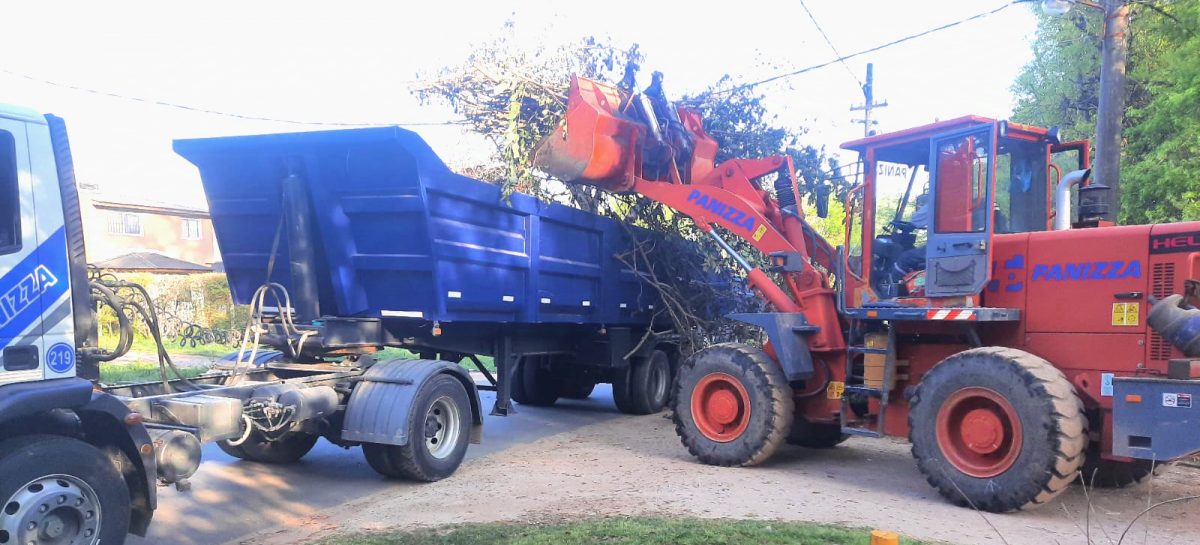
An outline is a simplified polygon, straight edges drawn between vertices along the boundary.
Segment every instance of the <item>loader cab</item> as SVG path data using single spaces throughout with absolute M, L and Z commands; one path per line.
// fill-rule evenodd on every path
M 1063 170 L 1051 163 L 1051 153 L 1060 147 L 1053 131 L 974 116 L 968 116 L 903 131 L 870 137 L 844 144 L 842 148 L 857 151 L 864 166 L 862 184 L 853 189 L 847 199 L 845 270 L 842 297 L 846 308 L 881 307 L 973 307 L 979 304 L 979 296 L 990 279 L 990 255 L 995 235 L 1049 230 L 1052 224 L 1052 189 Z

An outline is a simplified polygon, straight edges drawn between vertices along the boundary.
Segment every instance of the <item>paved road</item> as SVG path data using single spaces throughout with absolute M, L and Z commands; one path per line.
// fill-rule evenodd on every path
M 291 466 L 271 466 L 239 461 L 224 454 L 214 444 L 204 448 L 204 465 L 192 480 L 192 492 L 182 493 L 160 487 L 159 506 L 150 534 L 144 540 L 130 536 L 129 545 L 214 545 L 238 540 L 242 537 L 309 516 L 359 498 L 391 489 L 400 494 L 405 487 L 437 486 L 385 480 L 368 467 L 359 448 L 344 450 L 323 440 L 301 463 Z M 588 425 L 621 416 L 613 406 L 610 387 L 600 384 L 590 400 L 560 402 L 550 409 L 517 405 L 518 413 L 508 418 L 485 416 L 483 444 L 469 446 L 468 460 Z M 494 393 L 482 392 L 483 407 L 489 411 L 494 401 Z

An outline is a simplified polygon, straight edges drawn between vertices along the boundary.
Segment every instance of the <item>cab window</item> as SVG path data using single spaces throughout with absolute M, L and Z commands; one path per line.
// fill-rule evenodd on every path
M 988 199 L 986 193 L 989 164 L 988 140 L 975 135 L 967 135 L 955 140 L 942 142 L 937 149 L 937 169 L 935 230 L 940 233 L 968 233 L 983 232 L 987 226 L 986 208 Z
M 14 253 L 21 249 L 21 230 L 20 201 L 15 140 L 11 133 L 0 130 L 0 255 Z
M 995 233 L 1019 233 L 1043 231 L 1047 229 L 1048 195 L 1047 170 L 1044 166 L 1046 149 L 1043 143 L 1008 138 L 1001 140 L 996 161 L 996 180 Z

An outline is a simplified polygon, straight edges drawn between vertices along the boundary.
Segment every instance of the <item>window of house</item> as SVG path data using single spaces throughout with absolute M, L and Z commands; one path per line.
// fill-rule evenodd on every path
M 136 213 L 120 212 L 113 212 L 109 214 L 108 229 L 108 233 L 113 234 L 135 236 L 140 236 L 144 235 L 141 215 Z
M 15 140 L 12 134 L 6 131 L 0 131 L 0 254 L 7 254 L 17 252 L 21 247 L 20 195 L 17 172 L 17 161 Z
M 201 222 L 197 219 L 186 219 L 186 218 L 181 221 L 182 235 L 183 240 L 199 240 L 202 238 L 201 231 Z

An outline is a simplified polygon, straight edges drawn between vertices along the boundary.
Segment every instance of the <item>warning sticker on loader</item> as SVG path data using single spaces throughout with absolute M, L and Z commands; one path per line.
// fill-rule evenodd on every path
M 831 381 L 827 388 L 827 398 L 833 400 L 841 399 L 844 393 L 845 383 L 838 381 Z
M 1112 319 L 1111 324 L 1114 326 L 1138 326 L 1140 321 L 1140 303 L 1134 302 L 1121 302 L 1112 304 Z
M 767 231 L 766 225 L 759 225 L 755 230 L 752 235 L 753 239 L 756 241 L 760 241 L 763 237 Z
M 1181 393 L 1163 393 L 1163 407 L 1180 408 L 1192 408 L 1192 398 L 1191 394 Z

